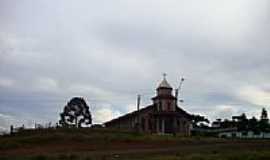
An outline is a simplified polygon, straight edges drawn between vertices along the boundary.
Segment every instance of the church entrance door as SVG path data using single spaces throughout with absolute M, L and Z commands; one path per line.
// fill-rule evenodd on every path
M 166 118 L 165 121 L 165 133 L 173 133 L 173 121 L 174 123 L 173 118 Z

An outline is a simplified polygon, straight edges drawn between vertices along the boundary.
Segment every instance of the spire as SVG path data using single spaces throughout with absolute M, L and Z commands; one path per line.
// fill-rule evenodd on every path
M 166 78 L 167 74 L 165 72 L 163 75 L 163 79 L 161 83 L 159 84 L 158 88 L 168 88 L 172 89 L 172 88 L 168 82 L 167 82 Z
M 166 79 L 167 74 L 165 73 L 163 73 L 163 78 Z

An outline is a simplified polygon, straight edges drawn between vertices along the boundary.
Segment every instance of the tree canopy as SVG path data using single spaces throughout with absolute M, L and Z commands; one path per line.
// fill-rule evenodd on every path
M 231 128 L 235 127 L 239 130 L 237 131 L 252 131 L 256 133 L 265 132 L 270 132 L 270 125 L 268 117 L 267 110 L 264 108 L 263 107 L 261 114 L 260 119 L 255 119 L 257 118 L 253 116 L 252 118 L 248 119 L 245 113 L 244 113 L 238 116 L 234 116 L 233 115 L 232 120 L 227 120 L 221 121 L 221 119 L 219 119 L 214 123 L 218 123 L 220 126 L 220 128 Z
M 92 124 L 92 119 L 91 114 L 89 110 L 89 107 L 83 98 L 79 97 L 75 97 L 71 99 L 64 108 L 64 109 L 62 113 L 60 113 L 60 120 L 59 122 L 61 126 L 66 127 L 82 127 L 82 125 L 83 125 L 87 126 Z
M 203 116 L 197 115 L 192 115 L 191 117 L 193 125 L 196 126 L 198 126 L 198 123 L 203 123 L 201 122 L 209 123 L 209 120 Z

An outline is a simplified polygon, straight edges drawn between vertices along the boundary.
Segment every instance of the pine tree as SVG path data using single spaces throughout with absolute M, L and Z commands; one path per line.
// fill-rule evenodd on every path
M 265 132 L 269 131 L 270 127 L 269 122 L 267 111 L 265 108 L 263 108 L 261 114 L 261 118 L 259 123 L 259 127 L 261 132 Z
M 266 109 L 264 107 L 262 110 L 261 116 L 261 120 L 267 120 L 268 122 L 268 114 Z

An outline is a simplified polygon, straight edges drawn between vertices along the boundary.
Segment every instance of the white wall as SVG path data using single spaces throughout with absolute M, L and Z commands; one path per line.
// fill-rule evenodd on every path
M 220 137 L 235 138 L 255 138 L 259 139 L 264 138 L 269 138 L 270 140 L 270 133 L 265 133 L 255 134 L 251 131 L 248 131 L 246 135 L 244 134 L 242 133 L 244 132 L 227 132 L 219 133 L 218 136 Z M 234 135 L 236 136 L 233 136 Z

